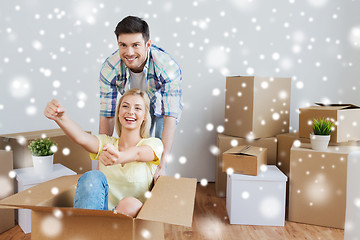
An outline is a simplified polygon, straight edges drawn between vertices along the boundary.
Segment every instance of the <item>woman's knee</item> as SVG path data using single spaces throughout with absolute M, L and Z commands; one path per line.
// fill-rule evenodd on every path
M 85 173 L 79 178 L 78 183 L 78 187 L 85 187 L 86 189 L 90 189 L 94 187 L 94 186 L 99 187 L 104 187 L 107 185 L 107 181 L 105 176 L 101 171 L 97 170 L 93 170 Z
M 142 202 L 137 199 L 133 197 L 126 197 L 122 199 L 121 199 L 118 204 L 116 208 L 116 211 L 127 214 L 128 215 L 132 217 L 136 217 L 142 206 L 143 205 Z

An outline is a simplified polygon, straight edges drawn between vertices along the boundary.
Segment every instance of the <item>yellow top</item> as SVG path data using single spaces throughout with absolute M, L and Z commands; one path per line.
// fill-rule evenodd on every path
M 120 164 L 109 166 L 103 165 L 99 160 L 99 170 L 105 174 L 109 186 L 108 209 L 112 209 L 117 206 L 118 202 L 123 198 L 129 196 L 135 197 L 143 203 L 146 199 L 144 195 L 146 191 L 148 191 L 153 179 L 156 168 L 160 161 L 163 150 L 163 145 L 161 140 L 157 138 L 142 138 L 136 146 L 141 146 L 146 145 L 151 147 L 154 152 L 154 160 L 149 162 L 133 162 L 125 164 L 123 168 Z M 99 149 L 97 154 L 90 153 L 90 158 L 97 161 L 105 144 L 111 144 L 118 149 L 118 138 L 112 137 L 105 135 L 98 135 L 96 136 L 99 140 Z

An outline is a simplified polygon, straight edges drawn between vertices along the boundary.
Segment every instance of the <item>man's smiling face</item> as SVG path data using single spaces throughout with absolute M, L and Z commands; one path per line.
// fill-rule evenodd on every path
M 126 33 L 118 35 L 118 39 L 119 53 L 122 60 L 129 69 L 134 72 L 139 72 L 143 71 L 143 69 L 146 63 L 147 57 L 147 52 L 151 45 L 151 41 L 149 39 L 146 43 L 141 33 Z

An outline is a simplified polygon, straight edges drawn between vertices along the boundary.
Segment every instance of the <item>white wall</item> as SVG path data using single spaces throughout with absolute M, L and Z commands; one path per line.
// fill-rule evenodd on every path
M 184 111 L 181 121 L 178 126 L 173 149 L 173 160 L 168 166 L 168 175 L 178 173 L 182 176 L 202 178 L 214 181 L 215 171 L 215 157 L 209 149 L 216 144 L 216 129 L 223 124 L 225 75 L 251 75 L 293 77 L 291 108 L 291 126 L 294 131 L 298 128 L 297 108 L 315 102 L 324 101 L 360 104 L 358 96 L 359 80 L 360 20 L 358 16 L 359 0 L 336 1 L 326 0 L 272 0 L 222 0 L 172 1 L 167 0 L 145 1 L 74 1 L 43 1 L 37 0 L 17 1 L 3 0 L 0 6 L 0 134 L 56 128 L 54 123 L 44 117 L 42 113 L 47 102 L 54 98 L 59 99 L 66 107 L 70 116 L 85 129 L 98 133 L 99 91 L 98 82 L 99 70 L 104 59 L 116 49 L 116 40 L 113 31 L 119 20 L 128 15 L 135 15 L 145 18 L 149 23 L 153 42 L 168 51 L 179 63 L 183 72 Z M 179 157 L 186 157 L 186 164 L 179 164 Z

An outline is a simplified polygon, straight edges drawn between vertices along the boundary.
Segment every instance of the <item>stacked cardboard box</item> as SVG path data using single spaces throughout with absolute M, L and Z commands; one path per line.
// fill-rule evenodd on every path
M 218 197 L 225 197 L 226 195 L 227 174 L 223 170 L 222 154 L 226 151 L 236 146 L 247 145 L 255 146 L 267 149 L 267 164 L 274 165 L 276 164 L 277 152 L 277 142 L 276 138 L 272 137 L 268 138 L 262 138 L 253 140 L 244 138 L 228 136 L 223 134 L 217 134 L 217 145 L 219 149 L 219 153 L 216 158 L 216 179 L 215 183 L 216 193 Z
M 300 108 L 299 121 L 299 132 L 298 136 L 278 135 L 278 150 L 279 154 L 278 165 L 289 177 L 288 220 L 298 222 L 343 229 L 345 224 L 346 199 L 348 182 L 347 181 L 349 158 L 350 154 L 360 151 L 359 144 L 356 140 L 360 140 L 360 128 L 356 125 L 360 115 L 360 108 L 350 104 L 332 104 L 324 106 L 323 105 Z M 322 118 L 329 119 L 335 122 L 335 128 L 331 134 L 331 141 L 327 150 L 323 151 L 316 151 L 311 149 L 311 145 L 305 142 L 309 142 L 310 133 L 312 132 L 312 122 L 314 118 Z M 299 140 L 297 145 L 291 146 L 290 141 Z M 352 177 L 351 181 L 360 181 Z
M 299 148 L 293 146 L 291 150 L 290 169 L 289 216 L 290 221 L 312 224 L 343 229 L 345 222 L 347 183 L 347 178 L 349 155 L 353 152 L 360 151 L 360 147 L 350 146 L 329 146 L 326 151 L 322 151 L 312 150 L 310 144 L 302 144 Z M 357 181 L 355 177 L 350 181 Z
M 360 107 L 350 104 L 333 104 L 325 105 L 317 104 L 321 106 L 312 106 L 304 108 L 300 108 L 299 123 L 299 136 L 305 138 L 309 138 L 309 136 L 312 131 L 312 122 L 314 118 L 322 118 L 329 119 L 333 120 L 336 124 L 334 129 L 331 134 L 330 142 L 335 143 L 339 143 L 351 141 L 355 141 L 360 140 Z
M 227 77 L 226 82 L 225 117 L 224 134 L 218 134 L 217 139 L 217 145 L 219 149 L 219 153 L 216 160 L 216 193 L 218 197 L 225 197 L 226 193 L 226 169 L 223 168 L 222 154 L 233 147 L 244 145 L 249 145 L 267 149 L 267 160 L 266 164 L 275 165 L 276 161 L 277 150 L 276 135 L 282 133 L 288 132 L 289 126 L 291 78 L 250 77 L 234 76 L 232 77 Z
M 27 132 L 12 134 L 6 134 L 0 135 L 0 149 L 5 149 L 7 146 L 10 147 L 13 152 L 13 165 L 14 169 L 29 167 L 33 167 L 31 154 L 27 147 L 30 140 L 41 138 L 45 136 L 50 138 L 57 143 L 58 151 L 54 155 L 54 163 L 60 163 L 74 171 L 78 173 L 84 173 L 92 169 L 92 163 L 89 156 L 89 153 L 66 136 L 64 132 L 60 129 L 54 129 L 52 130 L 47 130 L 39 131 Z

